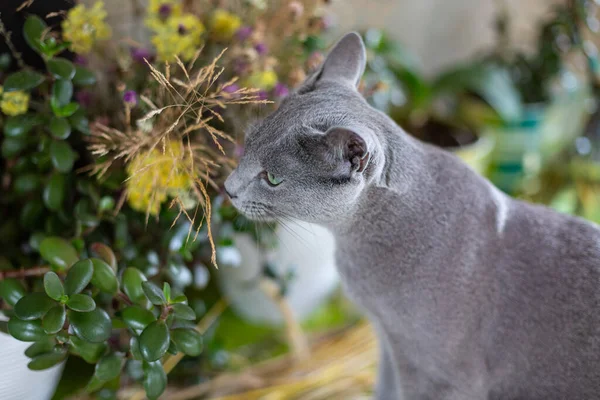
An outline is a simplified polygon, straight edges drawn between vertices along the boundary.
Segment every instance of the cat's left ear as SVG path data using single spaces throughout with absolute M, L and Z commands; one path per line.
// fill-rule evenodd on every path
M 363 138 L 351 130 L 337 127 L 327 131 L 324 138 L 331 155 L 336 162 L 340 162 L 344 165 L 349 166 L 349 172 L 355 172 L 362 173 L 366 168 L 370 160 L 370 153 L 367 144 Z
M 299 93 L 308 92 L 314 89 L 320 82 L 331 81 L 342 83 L 357 88 L 366 66 L 366 52 L 364 44 L 360 35 L 356 32 L 352 32 L 347 34 L 338 41 L 331 50 L 323 63 L 316 72 L 305 81 L 298 90 Z

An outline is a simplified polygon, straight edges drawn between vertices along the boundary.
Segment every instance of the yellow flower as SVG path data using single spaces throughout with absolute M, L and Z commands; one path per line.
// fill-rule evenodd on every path
M 193 184 L 193 177 L 191 173 L 191 162 L 185 153 L 184 145 L 179 141 L 174 140 L 167 142 L 164 151 L 161 143 L 153 150 L 138 154 L 125 168 L 129 178 L 126 184 L 127 190 L 128 202 L 133 209 L 153 215 L 158 215 L 161 205 L 170 197 L 177 197 L 189 192 Z M 193 205 L 188 203 L 185 207 L 190 207 Z
M 212 20 L 212 31 L 218 39 L 226 40 L 231 38 L 236 32 L 240 27 L 242 23 L 241 19 L 237 16 L 223 9 L 218 9 L 213 13 Z
M 156 49 L 158 58 L 162 61 L 174 61 L 176 55 L 185 61 L 192 59 L 202 42 L 202 34 L 205 30 L 204 26 L 198 18 L 190 13 L 185 15 L 172 17 L 167 20 L 163 27 L 158 30 L 151 40 Z
M 24 114 L 26 111 L 27 113 L 30 96 L 28 93 L 21 91 L 13 91 L 11 92 L 7 92 L 2 95 L 2 99 L 0 102 L 0 108 L 5 115 L 13 116 Z
M 110 28 L 104 21 L 107 14 L 104 8 L 104 4 L 101 0 L 93 5 L 91 9 L 87 9 L 83 4 L 79 4 L 71 9 L 67 14 L 66 18 L 62 23 L 62 27 L 63 31 L 62 35 L 64 40 L 71 42 L 70 49 L 77 53 L 84 54 L 90 52 L 96 41 L 107 39 L 111 36 L 111 32 Z
M 246 80 L 246 86 L 266 90 L 271 90 L 277 84 L 278 80 L 277 74 L 272 70 L 269 69 L 264 71 L 256 72 L 250 75 Z
M 165 27 L 168 20 L 172 17 L 179 17 L 182 13 L 181 0 L 150 0 L 148 7 L 147 16 L 145 22 L 149 28 L 155 31 Z

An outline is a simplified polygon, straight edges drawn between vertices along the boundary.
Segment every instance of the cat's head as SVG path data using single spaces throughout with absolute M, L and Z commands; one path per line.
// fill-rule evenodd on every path
M 373 112 L 357 90 L 357 86 L 364 71 L 366 60 L 364 44 L 357 33 L 348 33 L 335 45 L 319 69 L 302 84 L 296 92 L 287 97 L 276 111 L 246 133 L 245 153 L 236 169 L 225 182 L 225 187 L 235 207 L 251 219 L 268 220 L 291 218 L 326 224 L 343 218 L 353 209 L 374 168 L 375 140 L 367 116 Z

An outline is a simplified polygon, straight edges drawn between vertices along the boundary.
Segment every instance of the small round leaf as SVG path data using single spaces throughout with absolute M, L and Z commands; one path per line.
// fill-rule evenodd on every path
M 52 95 L 51 102 L 54 108 L 61 109 L 69 104 L 73 94 L 73 86 L 70 80 L 58 79 L 54 84 L 52 88 Z M 63 114 L 58 116 L 64 116 Z
M 143 365 L 144 376 L 143 381 L 143 386 L 149 400 L 156 400 L 163 393 L 166 388 L 167 382 L 167 376 L 162 365 L 159 361 L 154 362 L 144 362 Z
M 25 355 L 30 358 L 33 358 L 39 355 L 50 352 L 54 347 L 56 343 L 54 339 L 46 338 L 34 343 L 25 350 Z
M 140 336 L 139 341 L 140 352 L 146 361 L 155 361 L 160 359 L 166 353 L 169 346 L 170 337 L 168 328 L 164 321 L 154 321 L 146 327 Z
M 95 84 L 97 80 L 95 75 L 90 69 L 80 66 L 75 66 L 75 74 L 73 78 L 73 83 L 78 86 L 86 86 Z
M 66 304 L 69 309 L 80 312 L 88 312 L 93 311 L 96 307 L 94 300 L 89 296 L 82 294 L 72 294 L 69 298 Z
M 176 345 L 178 350 L 189 356 L 198 356 L 202 351 L 203 345 L 202 338 L 199 332 L 194 329 L 188 328 L 179 328 L 171 330 L 171 338 Z
M 62 58 L 55 58 L 47 61 L 47 67 L 49 72 L 57 79 L 61 79 L 70 80 L 74 77 L 76 72 L 75 67 L 71 62 L 66 59 Z
M 25 38 L 28 45 L 39 53 L 41 53 L 42 49 L 40 43 L 42 35 L 47 28 L 47 24 L 40 17 L 36 15 L 31 15 L 27 17 L 24 25 L 23 32 Z
M 59 117 L 53 117 L 50 122 L 48 129 L 54 138 L 63 140 L 68 138 L 71 133 L 71 127 L 67 119 Z
M 75 160 L 76 154 L 68 143 L 64 141 L 53 141 L 50 146 L 50 155 L 53 166 L 59 171 L 64 173 L 71 171 Z
M 70 339 L 71 343 L 76 354 L 83 358 L 87 362 L 93 364 L 98 362 L 98 361 L 105 352 L 107 347 L 106 343 L 91 343 L 76 336 L 72 336 Z
M 55 349 L 50 352 L 36 356 L 28 364 L 28 368 L 35 371 L 47 369 L 56 365 L 66 359 L 67 353 L 66 349 L 60 348 L 62 349 Z
M 156 320 L 156 318 L 152 312 L 144 308 L 137 306 L 131 306 L 126 308 L 121 312 L 121 316 L 126 325 L 130 328 L 134 330 L 141 330 L 145 329 L 148 325 Z
M 120 374 L 123 363 L 123 357 L 115 353 L 112 353 L 101 358 L 97 364 L 95 368 L 95 376 L 101 381 L 109 381 L 115 378 Z
M 110 337 L 112 326 L 109 315 L 102 308 L 97 308 L 90 312 L 84 312 L 68 311 L 68 317 L 71 325 L 76 335 L 82 339 L 92 343 L 101 343 L 105 341 Z
M 6 279 L 1 281 L 0 282 L 0 298 L 4 299 L 5 302 L 14 308 L 15 305 L 26 293 L 25 289 L 21 283 L 21 282 L 15 279 Z
M 58 302 L 65 293 L 61 280 L 55 272 L 49 271 L 44 276 L 44 288 L 47 295 Z
M 78 255 L 74 247 L 67 241 L 58 237 L 47 237 L 40 243 L 40 253 L 43 259 L 59 269 L 64 270 L 76 263 L 78 259 Z
M 187 305 L 182 303 L 176 303 L 171 306 L 174 312 L 176 317 L 185 320 L 194 320 L 196 319 L 196 315 L 193 309 Z
M 7 137 L 22 137 L 29 132 L 33 128 L 43 122 L 43 117 L 36 114 L 27 113 L 22 115 L 12 116 L 8 117 L 5 121 L 3 131 Z
M 41 340 L 47 338 L 47 336 L 42 327 L 41 321 L 39 320 L 27 321 L 21 320 L 16 317 L 12 317 L 8 323 L 8 330 L 9 334 L 18 340 L 26 342 L 36 342 Z
M 50 179 L 44 189 L 43 196 L 44 203 L 48 209 L 55 211 L 60 210 L 65 197 L 66 188 L 65 179 L 63 175 L 56 173 Z
M 20 90 L 25 91 L 31 90 L 39 85 L 45 80 L 44 76 L 37 72 L 30 70 L 22 70 L 11 74 L 7 76 L 4 82 L 4 92 L 16 91 Z
M 143 358 L 139 349 L 139 341 L 138 337 L 134 336 L 131 336 L 130 343 L 130 351 L 134 359 L 139 361 L 143 360 Z
M 73 265 L 67 274 L 64 284 L 65 292 L 69 296 L 73 294 L 80 293 L 89 283 L 93 275 L 93 266 L 92 261 L 88 259 L 84 259 L 79 261 Z
M 143 304 L 147 303 L 146 297 L 142 288 L 142 283 L 148 280 L 141 271 L 136 268 L 129 267 L 125 269 L 123 273 L 122 282 L 123 290 L 130 300 L 138 304 Z
M 90 246 L 91 251 L 99 258 L 105 262 L 116 272 L 117 270 L 117 262 L 116 257 L 114 253 L 111 248 L 102 243 L 96 242 Z
M 15 304 L 14 311 L 16 316 L 22 320 L 32 320 L 42 318 L 56 303 L 44 293 L 38 292 L 28 294 L 23 297 Z
M 100 259 L 96 258 L 92 258 L 91 261 L 92 261 L 94 270 L 91 282 L 93 285 L 102 291 L 113 295 L 117 292 L 118 288 L 118 281 L 114 271 L 107 263 Z
M 143 282 L 142 287 L 145 294 L 152 303 L 156 305 L 162 305 L 167 304 L 166 299 L 162 290 L 160 290 L 157 286 L 150 282 Z
M 42 326 L 45 332 L 49 334 L 54 334 L 58 332 L 63 328 L 66 318 L 66 313 L 65 309 L 63 305 L 57 305 L 50 309 L 42 319 Z

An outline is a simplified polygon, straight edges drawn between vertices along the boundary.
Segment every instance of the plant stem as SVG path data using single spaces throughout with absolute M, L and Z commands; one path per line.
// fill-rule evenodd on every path
M 124 303 L 129 306 L 133 305 L 133 303 L 129 298 L 127 295 L 122 292 L 118 292 L 115 296 L 118 300 Z
M 37 267 L 28 268 L 26 269 L 22 268 L 18 270 L 4 271 L 0 271 L 0 281 L 11 278 L 22 279 L 26 277 L 39 276 L 43 275 L 47 272 L 51 271 L 51 268 L 48 266 L 35 266 Z

